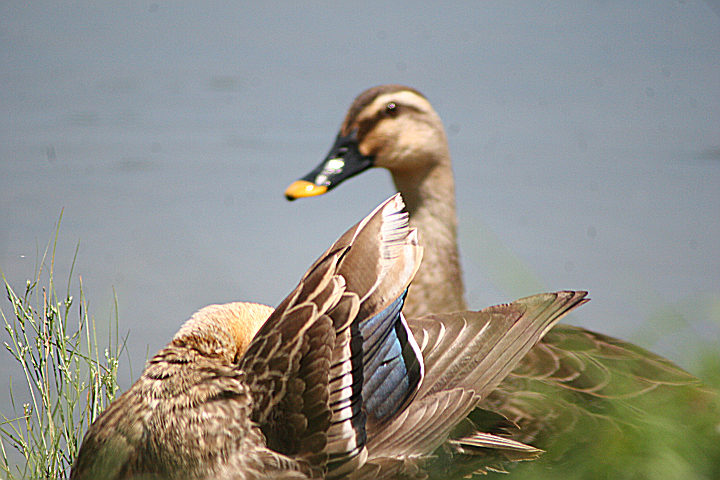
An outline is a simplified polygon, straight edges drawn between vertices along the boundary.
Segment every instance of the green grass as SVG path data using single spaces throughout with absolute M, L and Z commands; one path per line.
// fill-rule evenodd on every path
M 3 412 L 0 422 L 0 478 L 15 479 L 66 478 L 80 446 L 85 430 L 113 399 L 118 388 L 116 380 L 119 357 L 125 345 L 117 335 L 117 303 L 106 342 L 99 343 L 94 319 L 88 312 L 81 276 L 76 287 L 72 287 L 73 271 L 78 252 L 76 248 L 66 289 L 62 293 L 56 288 L 54 278 L 55 254 L 59 225 L 54 237 L 43 253 L 34 279 L 27 281 L 23 291 L 18 292 L 10 286 L 3 274 L 3 281 L 10 307 L 8 312 L 0 308 L 6 336 L 4 347 L 22 371 L 20 381 L 10 382 L 9 393 L 13 413 Z M 71 294 L 72 289 L 77 292 L 77 297 Z
M 551 439 L 546 447 L 547 451 L 536 461 L 513 465 L 509 469 L 512 479 L 539 480 L 563 479 L 568 480 L 653 480 L 657 479 L 676 480 L 716 480 L 720 478 L 720 356 L 716 346 L 697 349 L 697 372 L 702 381 L 702 386 L 662 386 L 635 398 L 617 399 L 607 402 L 598 399 L 582 406 L 584 410 L 593 407 L 602 416 L 582 416 L 575 418 L 571 429 Z M 507 478 L 492 473 L 486 478 Z

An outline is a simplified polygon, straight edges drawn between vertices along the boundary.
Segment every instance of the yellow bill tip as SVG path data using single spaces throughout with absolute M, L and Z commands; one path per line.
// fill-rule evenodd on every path
M 285 194 L 286 198 L 293 200 L 299 198 L 321 195 L 327 192 L 327 186 L 319 186 L 304 180 L 297 180 L 287 187 Z

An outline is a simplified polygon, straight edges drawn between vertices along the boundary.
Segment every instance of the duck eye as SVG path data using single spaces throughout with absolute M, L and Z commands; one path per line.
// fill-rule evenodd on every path
M 390 102 L 386 105 L 385 109 L 385 113 L 391 115 L 393 115 L 397 113 L 397 104 L 394 102 Z

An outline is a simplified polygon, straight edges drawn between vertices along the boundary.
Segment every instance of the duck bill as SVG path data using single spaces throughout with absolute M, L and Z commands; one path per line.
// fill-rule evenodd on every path
M 347 179 L 364 171 L 373 166 L 373 157 L 362 155 L 359 150 L 356 130 L 347 135 L 338 134 L 335 142 L 325 159 L 321 164 L 305 176 L 291 184 L 285 191 L 286 198 L 291 201 L 300 198 L 321 195 L 332 189 Z

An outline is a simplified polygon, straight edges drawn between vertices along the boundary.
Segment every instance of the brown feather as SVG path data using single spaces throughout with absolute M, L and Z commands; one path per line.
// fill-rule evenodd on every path
M 412 227 L 417 228 L 425 254 L 408 294 L 404 310 L 412 327 L 414 319 L 425 315 L 467 310 L 457 244 L 457 224 L 453 175 L 449 148 L 442 121 L 425 96 L 413 88 L 400 85 L 381 85 L 362 92 L 350 106 L 339 132 L 357 145 L 343 144 L 347 150 L 357 149 L 366 164 L 387 169 L 391 174 L 396 188 L 406 201 Z M 481 404 L 485 408 L 498 411 L 518 423 L 521 428 L 512 433 L 514 440 L 548 442 L 553 435 L 573 428 L 574 419 L 585 417 L 591 420 L 614 423 L 632 420 L 627 418 L 607 418 L 596 411 L 599 404 L 608 408 L 613 401 L 619 405 L 630 401 L 639 408 L 653 403 L 654 393 L 668 388 L 701 390 L 698 380 L 670 362 L 630 344 L 581 329 L 559 325 L 531 350 L 519 364 Z M 438 331 L 429 338 L 415 327 L 414 331 L 423 351 L 432 347 L 426 343 L 443 337 Z M 459 339 L 453 350 L 461 353 L 466 339 Z M 348 177 L 343 177 L 337 182 L 323 188 L 328 191 Z M 394 107 L 390 116 L 387 109 L 390 105 Z M 442 329 L 442 325 L 436 324 L 431 328 Z

